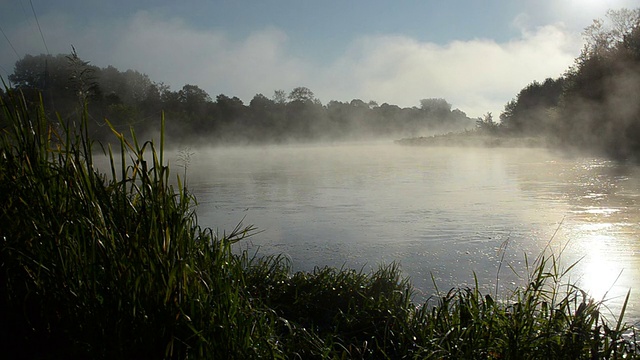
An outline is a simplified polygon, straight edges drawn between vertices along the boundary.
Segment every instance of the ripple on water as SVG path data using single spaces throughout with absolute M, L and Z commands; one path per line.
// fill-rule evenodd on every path
M 424 294 L 433 291 L 432 274 L 441 288 L 473 285 L 473 272 L 484 289 L 495 288 L 498 267 L 502 258 L 499 287 L 504 288 L 522 281 L 507 266 L 523 273 L 525 253 L 531 261 L 550 243 L 550 249 L 556 252 L 564 250 L 562 257 L 568 263 L 582 258 L 572 277 L 599 294 L 616 297 L 630 287 L 638 290 L 632 293 L 633 304 L 640 304 L 640 170 L 635 166 L 618 164 L 598 158 L 564 157 L 539 149 L 432 149 L 363 144 L 357 145 L 278 147 L 255 150 L 213 150 L 194 155 L 189 172 L 199 204 L 197 211 L 201 225 L 226 229 L 233 228 L 241 218 L 265 231 L 251 240 L 261 253 L 287 253 L 297 270 L 311 271 L 315 266 L 375 267 L 382 262 L 400 261 L 403 270 Z M 640 309 L 630 308 L 633 317 L 640 319 Z M 621 305 L 614 300 L 613 307 Z

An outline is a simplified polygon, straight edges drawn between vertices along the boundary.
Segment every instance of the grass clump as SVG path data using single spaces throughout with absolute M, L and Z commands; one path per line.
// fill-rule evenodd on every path
M 0 140 L 0 200 L 2 204 L 0 215 L 0 252 L 2 339 L 6 346 L 27 357 L 156 358 L 168 357 L 183 358 L 190 354 L 253 356 L 270 350 L 269 316 L 251 306 L 235 282 L 242 277 L 242 269 L 231 253 L 230 245 L 251 232 L 252 228 L 237 228 L 227 236 L 219 237 L 210 230 L 198 227 L 193 209 L 194 199 L 184 186 L 173 187 L 169 181 L 169 168 L 163 164 L 163 148 L 156 149 L 152 142 L 138 143 L 134 134 L 130 142 L 118 133 L 120 165 L 116 167 L 115 153 L 108 148 L 112 166 L 110 179 L 96 171 L 93 165 L 93 148 L 84 123 L 72 124 L 46 118 L 41 107 L 30 108 L 15 91 L 9 90 L 2 104 L 6 124 Z
M 320 346 L 305 343 L 308 339 L 302 338 L 303 345 L 294 340 L 287 345 L 288 351 L 300 358 L 323 358 L 322 353 L 344 356 L 348 358 L 375 358 L 384 353 L 386 357 L 401 358 L 414 343 L 406 339 L 408 320 L 412 317 L 413 307 L 411 303 L 412 288 L 407 279 L 401 278 L 401 272 L 397 264 L 382 266 L 376 271 L 368 274 L 350 269 L 338 269 L 329 267 L 317 268 L 311 273 L 299 272 L 290 277 L 290 267 L 284 258 L 278 257 L 259 261 L 259 265 L 249 269 L 247 276 L 250 286 L 247 290 L 286 322 L 280 333 L 287 335 L 302 332 L 309 332 L 322 341 Z
M 195 200 L 179 178 L 175 187 L 165 162 L 162 136 L 159 148 L 152 142 L 139 143 L 133 132 L 128 140 L 116 131 L 117 149 L 105 148 L 111 162 L 109 177 L 96 171 L 93 164 L 93 144 L 87 132 L 86 116 L 77 124 L 47 118 L 41 105 L 28 105 L 15 90 L 8 89 L 1 101 L 0 178 L 0 345 L 4 352 L 18 358 L 52 359 L 56 358 L 293 359 L 568 359 L 638 358 L 631 329 L 622 323 L 623 313 L 611 324 L 600 313 L 601 304 L 570 284 L 564 284 L 555 257 L 538 257 L 531 266 L 526 284 L 501 301 L 474 289 L 456 289 L 433 296 L 433 301 L 417 307 L 412 301 L 412 287 L 395 262 L 370 273 L 348 269 L 318 268 L 309 273 L 292 273 L 290 263 L 282 256 L 258 258 L 232 252 L 230 245 L 253 233 L 253 228 L 239 226 L 223 236 L 198 226 L 194 210 Z
M 562 284 L 562 279 L 568 270 L 560 271 L 556 256 L 540 256 L 530 269 L 526 285 L 517 289 L 505 300 L 497 301 L 489 294 L 483 295 L 477 290 L 477 286 L 473 289 L 454 289 L 438 297 L 436 306 L 422 308 L 415 317 L 425 326 L 416 326 L 421 342 L 431 344 L 420 349 L 419 353 L 428 358 L 451 358 L 530 359 L 604 359 L 637 358 L 639 354 L 635 350 L 635 333 L 632 328 L 622 324 L 623 309 L 614 328 L 610 328 L 607 321 L 600 313 L 602 303 L 594 301 L 583 291 L 570 284 Z M 634 336 L 629 338 L 625 334 Z

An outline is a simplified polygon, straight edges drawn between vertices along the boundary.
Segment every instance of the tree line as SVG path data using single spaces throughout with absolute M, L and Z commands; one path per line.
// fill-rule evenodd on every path
M 271 98 L 257 93 L 247 105 L 238 97 L 219 94 L 214 99 L 197 85 L 187 84 L 175 91 L 162 82 L 154 82 L 147 75 L 134 70 L 121 71 L 112 66 L 100 68 L 81 59 L 74 50 L 71 54 L 26 56 L 16 62 L 13 74 L 9 76 L 11 86 L 22 91 L 30 101 L 43 101 L 46 110 L 53 116 L 77 120 L 81 105 L 87 103 L 94 138 L 108 133 L 104 118 L 109 120 L 118 130 L 124 131 L 133 126 L 138 133 L 157 130 L 159 114 L 164 111 L 169 136 L 179 141 L 196 141 L 215 144 L 232 143 L 264 143 L 313 140 L 339 140 L 370 137 L 412 137 L 461 130 L 475 127 L 481 132 L 514 137 L 533 136 L 544 137 L 554 145 L 595 150 L 617 158 L 640 158 L 640 9 L 630 10 L 607 11 L 605 20 L 597 19 L 584 31 L 585 45 L 574 63 L 561 77 L 531 82 L 505 105 L 497 122 L 489 112 L 483 118 L 471 119 L 443 99 L 422 99 L 419 106 L 404 108 L 392 104 L 356 99 L 344 102 L 333 100 L 323 105 L 309 88 L 297 87 L 289 91 L 275 90 Z
M 594 150 L 621 159 L 640 159 L 640 9 L 630 10 L 608 10 L 605 20 L 597 19 L 583 32 L 585 43 L 580 55 L 562 77 L 549 78 L 542 82 L 534 81 L 521 90 L 514 99 L 506 104 L 500 116 L 499 126 L 488 126 L 484 122 L 479 124 L 481 128 L 496 133 L 521 136 L 546 136 L 553 144 Z
M 14 71 L 9 77 L 11 86 L 22 91 L 30 101 L 40 101 L 40 95 L 47 111 L 69 119 L 76 119 L 82 104 L 87 104 L 93 135 L 99 138 L 106 133 L 105 118 L 119 130 L 126 131 L 130 126 L 143 135 L 147 131 L 157 131 L 159 115 L 164 112 L 168 136 L 173 140 L 216 144 L 235 143 L 276 143 L 290 141 L 325 140 L 340 140 L 357 138 L 415 136 L 430 133 L 454 131 L 473 127 L 473 120 L 443 99 L 422 99 L 419 107 L 402 108 L 396 105 L 356 99 L 346 102 L 333 100 L 323 105 L 309 88 L 297 87 L 288 92 L 276 89 L 271 98 L 257 93 L 247 105 L 238 97 L 219 94 L 214 99 L 198 85 L 187 84 L 175 92 L 162 82 L 154 82 L 147 75 L 134 70 L 121 71 L 112 66 L 100 68 L 81 59 L 74 50 L 71 54 L 26 56 L 16 62 Z

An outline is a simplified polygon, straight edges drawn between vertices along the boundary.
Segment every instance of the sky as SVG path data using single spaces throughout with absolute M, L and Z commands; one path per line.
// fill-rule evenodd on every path
M 186 84 L 197 85 L 214 98 L 219 94 L 238 97 L 247 104 L 258 92 L 271 98 L 275 89 L 289 91 L 298 86 L 308 87 L 324 105 L 331 100 L 346 101 L 357 99 L 398 105 L 404 107 L 419 106 L 420 99 L 442 98 L 471 117 L 479 117 L 491 111 L 496 119 L 506 103 L 530 82 L 561 76 L 573 63 L 583 46 L 582 31 L 597 18 L 604 18 L 608 9 L 639 8 L 639 0 L 456 0 L 438 1 L 324 0 L 254 0 L 181 1 L 151 0 L 0 0 L 0 75 L 4 80 L 12 72 L 16 61 L 26 55 L 70 53 L 73 46 L 82 59 L 100 67 L 112 65 L 122 71 L 132 69 L 148 75 L 152 81 L 165 83 L 176 91 Z

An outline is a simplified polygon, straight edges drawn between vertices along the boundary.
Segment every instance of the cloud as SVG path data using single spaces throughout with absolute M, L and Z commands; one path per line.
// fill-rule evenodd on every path
M 155 80 L 164 81 L 176 87 L 189 83 L 198 85 L 214 96 L 220 93 L 239 97 L 247 103 L 257 92 L 270 96 L 276 88 L 289 90 L 297 86 L 307 86 L 325 103 L 331 100 L 349 101 L 356 98 L 407 106 L 417 106 L 420 99 L 435 97 L 444 98 L 471 116 L 480 116 L 489 110 L 497 116 L 505 104 L 530 82 L 559 76 L 570 66 L 580 49 L 580 35 L 572 35 L 560 25 L 550 25 L 528 30 L 523 27 L 519 38 L 502 44 L 485 38 L 468 41 L 454 41 L 444 46 L 420 41 L 404 36 L 367 36 L 355 39 L 339 57 L 329 64 L 312 63 L 294 55 L 285 33 L 275 28 L 267 28 L 234 41 L 221 31 L 195 29 L 181 20 L 158 18 L 144 11 L 132 18 L 113 52 L 113 61 L 147 73 Z
M 69 54 L 74 46 L 82 58 L 88 60 L 97 65 L 103 65 L 103 60 L 108 58 L 120 35 L 118 29 L 122 29 L 122 23 L 113 19 L 109 25 L 93 24 L 89 27 L 83 28 L 76 27 L 72 18 L 66 14 L 55 12 L 39 16 L 39 21 L 42 31 L 42 37 L 34 20 L 27 18 L 5 32 L 16 50 L 17 54 L 5 44 L 0 49 L 0 64 L 9 71 L 13 73 L 13 64 L 27 54 L 33 55 L 46 54 L 48 50 L 51 55 L 64 54 Z
M 174 91 L 186 84 L 196 84 L 214 96 L 221 93 L 240 97 L 248 102 L 258 91 L 270 96 L 276 88 L 290 89 L 306 81 L 313 71 L 307 64 L 287 53 L 287 34 L 275 28 L 266 28 L 250 34 L 239 40 L 233 40 L 224 31 L 196 28 L 179 18 L 165 18 L 152 11 L 139 11 L 129 18 L 100 23 L 93 23 L 85 27 L 78 26 L 66 14 L 52 13 L 40 17 L 50 54 L 69 53 L 73 44 L 81 58 L 101 67 L 112 65 L 121 70 L 133 69 L 148 74 L 153 81 L 163 82 L 171 86 Z M 20 40 L 17 50 L 20 55 L 45 53 L 41 39 L 34 24 L 26 22 L 15 27 L 8 37 Z M 0 64 L 13 64 L 18 59 L 13 52 L 1 51 Z M 14 67 L 2 65 L 6 72 L 11 71 Z
M 493 40 L 481 39 L 469 41 L 454 41 L 444 46 L 421 42 L 403 36 L 382 36 L 361 38 L 354 42 L 352 49 L 333 65 L 326 77 L 332 80 L 319 88 L 318 93 L 329 96 L 332 90 L 331 83 L 344 82 L 350 85 L 341 88 L 342 96 L 353 96 L 406 106 L 418 105 L 420 98 L 442 97 L 471 116 L 478 116 L 490 110 L 497 116 L 504 104 L 516 95 L 524 86 L 533 81 L 561 75 L 579 53 L 579 39 L 566 33 L 561 26 L 545 26 L 530 32 L 523 32 L 521 37 L 506 43 L 497 43 Z
M 258 92 L 270 97 L 276 89 L 290 90 L 298 86 L 307 86 L 325 103 L 330 100 L 349 101 L 356 98 L 406 106 L 417 106 L 422 98 L 444 98 L 470 116 L 480 116 L 489 110 L 497 117 L 505 104 L 530 82 L 561 75 L 581 50 L 579 34 L 572 34 L 559 24 L 528 29 L 520 18 L 521 36 L 503 44 L 487 38 L 468 41 L 453 41 L 445 45 L 419 41 L 410 37 L 384 35 L 359 37 L 353 40 L 330 64 L 306 59 L 290 48 L 287 33 L 272 26 L 235 39 L 221 30 L 195 27 L 179 18 L 167 18 L 153 12 L 141 11 L 127 19 L 92 25 L 82 30 L 60 15 L 45 16 L 41 21 L 52 53 L 69 52 L 72 43 L 82 58 L 98 66 L 113 65 L 121 70 L 134 69 L 149 75 L 152 80 L 164 82 L 176 90 L 188 83 L 198 85 L 213 97 L 221 93 L 239 97 L 247 103 Z M 32 50 L 41 47 L 31 28 L 26 24 L 15 31 L 23 33 L 25 53 L 41 53 Z
M 287 35 L 276 28 L 268 28 L 252 33 L 238 41 L 232 41 L 229 36 L 222 31 L 195 29 L 179 19 L 160 20 L 147 12 L 142 12 L 135 15 L 131 20 L 119 43 L 115 46 L 112 58 L 113 65 L 122 64 L 148 74 L 153 80 L 166 82 L 176 89 L 187 83 L 198 85 L 214 97 L 221 93 L 231 96 L 238 96 L 247 102 L 257 93 L 265 93 L 268 97 L 280 86 L 295 86 L 306 79 L 313 71 L 299 59 L 286 53 Z

